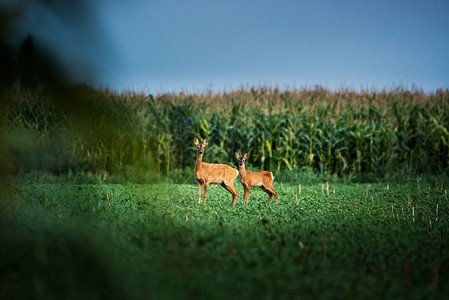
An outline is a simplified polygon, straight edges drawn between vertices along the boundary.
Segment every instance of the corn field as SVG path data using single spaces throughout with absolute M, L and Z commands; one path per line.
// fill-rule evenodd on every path
M 330 91 L 320 87 L 298 90 L 283 90 L 261 87 L 216 94 L 209 92 L 193 95 L 183 93 L 151 95 L 129 92 L 118 93 L 110 91 L 76 87 L 70 90 L 71 95 L 66 98 L 41 91 L 11 91 L 5 97 L 6 101 L 1 109 L 0 123 L 5 154 L 10 165 L 5 166 L 15 172 L 41 171 L 58 174 L 77 171 L 113 174 L 141 173 L 166 174 L 178 169 L 193 167 L 196 157 L 196 150 L 192 139 L 210 137 L 203 161 L 235 165 L 234 152 L 249 153 L 248 165 L 258 170 L 270 170 L 275 172 L 309 170 L 322 174 L 341 176 L 347 174 L 370 174 L 384 176 L 400 169 L 416 173 L 439 173 L 447 171 L 449 160 L 449 90 L 440 90 L 430 93 L 400 89 L 373 92 L 367 91 L 356 92 L 348 90 Z

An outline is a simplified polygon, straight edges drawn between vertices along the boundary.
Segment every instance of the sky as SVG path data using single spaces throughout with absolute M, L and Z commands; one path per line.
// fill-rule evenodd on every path
M 45 4 L 58 1 L 43 0 L 39 1 L 22 1 L 28 5 L 17 34 L 18 40 L 27 33 L 49 46 L 77 80 L 97 86 L 108 87 L 117 91 L 131 90 L 139 92 L 203 92 L 209 90 L 219 92 L 248 87 L 304 88 L 319 85 L 331 89 L 347 88 L 352 90 L 371 89 L 417 88 L 426 91 L 449 88 L 449 26 L 446 19 L 449 14 L 449 0 L 424 1 L 385 0 L 367 1 L 278 0 L 274 1 L 262 0 L 247 1 L 239 0 L 192 0 L 188 1 L 152 0 L 119 1 L 109 0 L 86 1 L 81 14 L 70 14 L 66 6 L 49 9 Z

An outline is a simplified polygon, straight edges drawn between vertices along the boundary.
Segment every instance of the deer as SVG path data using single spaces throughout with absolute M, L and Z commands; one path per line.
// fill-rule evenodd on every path
M 234 186 L 234 182 L 237 177 L 239 173 L 238 170 L 230 166 L 223 164 L 211 164 L 202 162 L 203 155 L 206 147 L 208 143 L 208 138 L 205 139 L 202 144 L 198 140 L 195 136 L 194 142 L 198 150 L 196 162 L 194 172 L 194 176 L 198 184 L 198 203 L 202 204 L 201 203 L 201 197 L 202 185 L 204 185 L 204 206 L 206 203 L 206 197 L 207 193 L 208 185 L 218 183 L 229 192 L 232 194 L 233 199 L 231 205 L 234 206 L 236 205 L 237 199 L 239 193 Z
M 240 181 L 244 188 L 244 205 L 249 203 L 248 202 L 251 187 L 258 186 L 269 195 L 267 205 L 269 204 L 273 195 L 274 195 L 275 199 L 275 205 L 277 205 L 277 200 L 278 196 L 276 191 L 273 188 L 273 179 L 274 181 L 273 173 L 268 171 L 255 172 L 247 171 L 245 168 L 245 162 L 248 157 L 248 152 L 242 157 L 235 151 L 235 157 L 237 158 L 239 166 Z

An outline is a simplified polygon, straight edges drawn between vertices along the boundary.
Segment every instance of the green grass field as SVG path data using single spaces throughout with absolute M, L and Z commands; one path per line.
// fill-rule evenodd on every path
M 106 90 L 95 90 L 86 86 L 50 87 L 42 90 L 12 89 L 0 90 L 0 223 L 0 299 L 252 299 L 256 298 L 357 299 L 427 299 L 449 297 L 449 251 L 447 246 L 449 206 L 447 193 L 449 162 L 449 90 L 440 90 L 430 93 L 400 89 L 388 91 L 332 91 L 319 87 L 309 90 L 281 90 L 261 87 L 214 95 L 210 93 L 193 95 L 179 94 L 144 95 L 132 92 L 119 94 Z M 272 171 L 276 176 L 274 189 L 279 193 L 278 205 L 266 205 L 267 195 L 259 189 L 252 188 L 248 206 L 243 206 L 243 190 L 237 178 L 235 183 L 240 193 L 236 207 L 231 207 L 231 195 L 219 186 L 210 186 L 206 205 L 199 205 L 193 170 L 197 152 L 193 142 L 194 137 L 210 139 L 203 161 L 236 166 L 234 152 L 249 153 L 247 169 Z
M 192 184 L 54 184 L 25 181 L 9 186 L 12 196 L 12 205 L 3 219 L 1 248 L 2 264 L 1 280 L 2 285 L 1 298 L 90 299 L 101 298 L 162 299 L 299 298 L 362 299 L 387 297 L 396 299 L 439 298 L 449 295 L 449 250 L 447 244 L 449 205 L 446 182 L 399 184 L 330 184 L 328 195 L 326 182 L 303 184 L 299 194 L 299 183 L 283 183 L 276 181 L 274 187 L 279 193 L 279 205 L 266 205 L 267 194 L 257 188 L 252 189 L 248 205 L 243 206 L 243 190 L 237 179 L 235 183 L 240 194 L 236 207 L 230 207 L 231 195 L 218 185 L 210 185 L 206 205 L 197 204 L 197 186 L 192 179 Z

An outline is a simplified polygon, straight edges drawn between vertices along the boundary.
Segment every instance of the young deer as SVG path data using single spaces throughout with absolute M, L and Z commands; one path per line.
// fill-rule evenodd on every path
M 273 188 L 273 182 L 274 178 L 272 173 L 267 171 L 257 172 L 246 171 L 245 166 L 245 161 L 248 156 L 248 152 L 242 158 L 236 151 L 235 155 L 238 161 L 239 165 L 240 181 L 244 188 L 244 203 L 248 204 L 248 200 L 251 187 L 256 186 L 260 187 L 264 191 L 269 195 L 267 206 L 270 202 L 273 194 L 275 197 L 275 203 L 277 206 L 277 192 Z
M 206 204 L 206 198 L 208 185 L 212 183 L 219 183 L 224 188 L 232 194 L 233 198 L 231 205 L 235 206 L 237 201 L 238 193 L 234 186 L 234 182 L 239 173 L 237 170 L 227 165 L 221 164 L 211 164 L 202 162 L 202 159 L 205 148 L 208 143 L 208 138 L 205 139 L 201 145 L 195 136 L 194 142 L 198 149 L 197 159 L 195 165 L 194 176 L 198 183 L 198 202 L 201 203 L 201 193 L 203 183 L 204 185 L 204 204 Z

